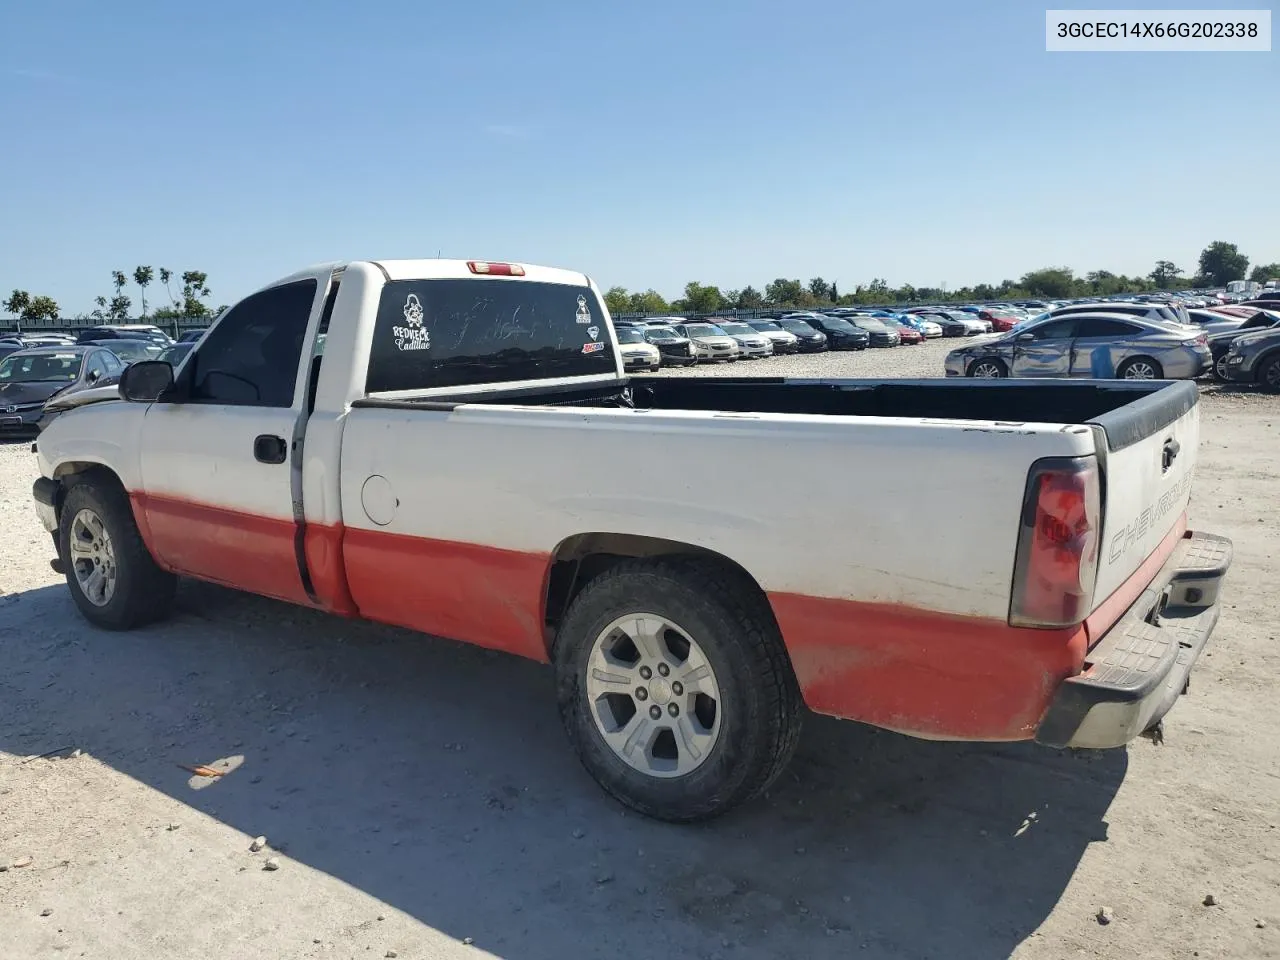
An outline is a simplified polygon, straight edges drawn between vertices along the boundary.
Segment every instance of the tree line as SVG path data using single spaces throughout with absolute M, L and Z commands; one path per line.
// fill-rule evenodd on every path
M 731 309 L 747 310 L 778 306 L 805 308 L 836 305 L 867 305 L 938 301 L 982 301 L 1033 298 L 1071 298 L 1219 286 L 1246 278 L 1261 282 L 1280 278 L 1280 262 L 1256 265 L 1249 274 L 1249 259 L 1232 243 L 1214 241 L 1200 254 L 1197 273 L 1188 277 L 1173 261 L 1159 260 L 1152 271 L 1143 276 L 1128 276 L 1098 269 L 1079 277 L 1068 267 L 1046 267 L 994 285 L 985 283 L 950 291 L 934 287 L 890 286 L 881 278 L 842 293 L 835 283 L 816 276 L 805 283 L 797 279 L 777 278 L 760 291 L 750 285 L 737 291 L 694 281 L 685 285 L 683 296 L 669 301 L 653 289 L 633 293 L 617 285 L 604 294 L 610 313 L 708 313 Z M 208 319 L 226 308 L 211 309 L 207 273 L 198 270 L 174 271 L 141 264 L 129 274 L 119 270 L 111 271 L 112 290 L 95 298 L 95 309 L 72 319 L 100 322 L 120 322 L 134 317 L 130 281 L 137 289 L 141 318 L 156 320 Z M 51 296 L 15 289 L 0 307 L 24 322 L 60 320 L 60 307 Z M 169 303 L 149 311 L 148 289 L 158 279 Z
M 691 280 L 685 287 L 683 296 L 669 301 L 653 289 L 635 293 L 615 285 L 604 294 L 610 313 L 706 313 L 734 309 L 748 310 L 779 306 L 803 308 L 838 305 L 874 305 L 938 301 L 983 301 L 1040 298 L 1062 299 L 1224 286 L 1230 281 L 1248 278 L 1260 282 L 1280 278 L 1280 262 L 1258 265 L 1249 273 L 1249 259 L 1232 242 L 1214 241 L 1200 254 L 1197 272 L 1191 276 L 1170 260 L 1159 260 L 1148 274 L 1134 277 L 1099 269 L 1079 276 L 1069 267 L 1048 267 L 1031 271 L 1016 280 L 1007 279 L 998 284 L 979 284 L 950 291 L 934 287 L 918 287 L 908 284 L 895 288 L 880 278 L 842 293 L 835 284 L 818 277 L 807 281 L 779 278 L 765 285 L 763 293 L 752 286 L 733 291 Z
M 140 318 L 156 321 L 184 319 L 206 319 L 220 313 L 225 307 L 211 309 L 207 302 L 212 295 L 208 285 L 207 272 L 196 270 L 185 270 L 176 275 L 170 268 L 141 265 L 134 268 L 131 276 L 120 270 L 112 270 L 112 291 L 95 297 L 95 308 L 87 314 L 78 314 L 71 319 L 101 322 L 122 322 L 134 318 L 134 301 L 127 291 L 131 281 L 137 287 L 140 306 Z M 34 295 L 23 289 L 15 289 L 0 306 L 23 322 L 52 321 L 62 318 L 59 306 L 52 297 L 42 294 Z M 148 312 L 147 290 L 157 278 L 164 290 L 169 303 Z

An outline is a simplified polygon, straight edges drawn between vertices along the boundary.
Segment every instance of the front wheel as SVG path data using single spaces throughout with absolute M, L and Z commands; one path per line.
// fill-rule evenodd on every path
M 1224 352 L 1215 359 L 1213 365 L 1213 374 L 1216 380 L 1223 382 L 1228 382 L 1229 378 L 1227 374 L 1227 354 Z
M 59 553 L 72 598 L 85 618 L 95 625 L 110 630 L 125 630 L 164 618 L 170 612 L 176 589 L 176 578 L 158 567 L 140 536 L 127 495 L 117 485 L 96 479 L 79 482 L 67 491 L 60 516 Z
M 997 358 L 982 358 L 975 361 L 968 370 L 968 377 L 988 379 L 1008 377 L 1008 369 L 1004 362 Z
M 765 599 L 717 568 L 689 560 L 624 561 L 591 581 L 573 601 L 558 634 L 554 654 L 559 708 L 564 727 L 583 765 L 601 787 L 623 803 L 648 816 L 676 823 L 712 818 L 760 794 L 776 778 L 794 751 L 801 725 L 801 696 L 782 641 Z
M 1153 359 L 1145 357 L 1135 357 L 1124 362 L 1117 372 L 1117 376 L 1122 379 L 1148 380 L 1163 379 L 1164 374 L 1161 365 Z

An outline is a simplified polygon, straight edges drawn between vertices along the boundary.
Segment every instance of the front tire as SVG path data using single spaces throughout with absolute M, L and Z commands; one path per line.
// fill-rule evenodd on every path
M 679 560 L 626 560 L 592 580 L 573 601 L 559 632 L 554 652 L 559 710 L 567 734 L 585 768 L 603 789 L 626 805 L 652 818 L 687 823 L 717 816 L 763 792 L 783 769 L 795 749 L 802 722 L 802 700 L 783 643 L 766 601 L 737 578 L 709 564 Z
M 1230 382 L 1227 373 L 1227 353 L 1224 352 L 1214 359 L 1212 370 L 1214 378 L 1220 382 Z
M 967 375 L 973 378 L 991 379 L 996 378 L 1007 378 L 1009 374 L 1006 364 L 1001 359 L 988 357 L 975 360 L 968 370 Z
M 1151 358 L 1143 356 L 1131 358 L 1122 363 L 1117 372 L 1117 377 L 1121 379 L 1151 380 L 1164 379 L 1163 370 L 1159 362 Z
M 170 613 L 176 589 L 176 577 L 157 567 L 138 530 L 127 495 L 110 481 L 86 480 L 72 486 L 66 494 L 61 511 L 58 538 L 59 553 L 72 597 L 83 616 L 97 627 L 113 630 L 126 630 L 165 618 Z

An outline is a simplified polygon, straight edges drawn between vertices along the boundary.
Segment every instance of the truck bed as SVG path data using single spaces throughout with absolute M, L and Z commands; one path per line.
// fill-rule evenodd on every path
M 1101 426 L 1111 450 L 1120 449 L 1178 419 L 1198 402 L 1196 385 L 1183 381 L 1093 381 L 897 379 L 807 379 L 774 377 L 704 378 L 650 376 L 626 380 L 622 386 L 550 387 L 465 393 L 449 399 L 358 400 L 355 406 L 451 410 L 462 404 L 490 404 L 535 406 L 630 407 L 639 410 L 680 410 L 746 413 L 921 418 L 931 420 L 993 421 L 1005 425 L 1018 422 Z

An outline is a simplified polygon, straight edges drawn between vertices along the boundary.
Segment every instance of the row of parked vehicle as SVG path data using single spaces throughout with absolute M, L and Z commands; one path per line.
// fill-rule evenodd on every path
M 1220 380 L 1257 384 L 1272 392 L 1280 392 L 1280 301 L 1279 297 L 1188 306 L 1187 297 L 1133 298 L 1061 304 L 1030 320 L 1018 322 L 1002 333 L 950 352 L 945 361 L 946 375 L 985 378 L 1018 377 L 1071 377 L 1141 379 L 1193 379 L 1210 372 Z
M 163 360 L 176 366 L 205 330 L 188 331 L 177 342 L 154 324 L 100 325 L 71 334 L 49 333 L 0 337 L 0 436 L 36 433 L 56 414 L 84 400 L 89 390 L 114 391 L 125 368 L 140 360 Z

